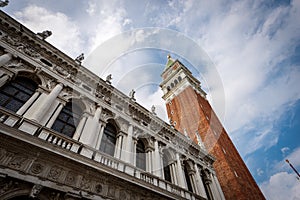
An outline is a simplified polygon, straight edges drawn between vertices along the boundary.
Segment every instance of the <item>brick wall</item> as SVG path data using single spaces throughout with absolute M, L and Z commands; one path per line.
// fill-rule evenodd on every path
M 193 87 L 187 87 L 169 103 L 166 105 L 168 114 L 176 128 L 178 130 L 182 133 L 186 132 L 193 141 L 197 143 L 196 135 L 196 131 L 198 131 L 205 146 L 209 153 L 216 158 L 214 165 L 218 178 L 226 199 L 233 200 L 255 199 L 256 200 L 265 199 L 256 183 L 225 130 L 215 114 L 207 100 L 206 100 L 194 91 Z

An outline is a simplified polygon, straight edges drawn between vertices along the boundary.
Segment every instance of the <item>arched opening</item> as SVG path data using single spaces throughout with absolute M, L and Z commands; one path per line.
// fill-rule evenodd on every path
M 17 77 L 17 78 L 9 82 L 3 86 L 0 90 L 0 106 L 5 108 L 11 111 L 16 112 L 20 109 L 27 100 L 33 95 L 35 91 L 38 87 L 38 84 L 32 80 L 28 78 L 24 77 Z
M 207 199 L 209 200 L 213 200 L 213 197 L 212 192 L 210 187 L 210 183 L 211 181 L 207 175 L 207 174 L 203 169 L 201 172 L 201 178 L 204 185 L 205 192 L 207 196 Z
M 72 138 L 75 132 L 77 126 L 80 120 L 83 111 L 80 107 L 80 106 L 75 103 L 72 102 L 74 101 L 69 101 L 64 107 L 61 111 L 51 128 L 56 131 L 65 135 Z
M 117 136 L 117 129 L 115 125 L 110 120 L 106 125 L 104 129 L 103 135 L 101 141 L 100 147 L 100 151 L 101 151 L 112 156 L 114 156 L 116 142 Z
M 171 155 L 170 157 L 169 151 L 168 153 L 165 149 L 163 152 L 163 163 L 164 179 L 167 181 L 172 182 L 171 172 L 170 165 Z
M 181 76 L 179 76 L 178 79 L 179 83 L 182 79 Z
M 174 82 L 176 86 L 178 84 L 178 82 L 175 78 L 175 81 Z
M 140 168 L 141 169 L 146 170 L 146 155 L 145 146 L 142 140 L 138 140 L 137 142 L 136 149 L 136 167 Z
M 193 192 L 192 185 L 188 171 L 189 169 L 188 170 L 188 165 L 185 161 L 184 165 L 184 169 L 185 177 L 188 189 L 190 192 Z

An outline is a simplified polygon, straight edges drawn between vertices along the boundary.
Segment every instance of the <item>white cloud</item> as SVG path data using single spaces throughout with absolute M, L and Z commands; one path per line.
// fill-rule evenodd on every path
M 88 4 L 88 9 L 87 7 L 86 11 L 90 16 L 93 16 L 95 14 L 96 10 L 96 2 L 94 1 L 89 1 Z
M 281 151 L 284 156 L 286 153 L 286 152 L 290 151 L 290 148 L 288 147 L 285 147 L 281 148 Z
M 264 171 L 260 168 L 258 168 L 256 172 L 257 172 L 258 176 L 262 176 L 264 173 Z
M 291 170 L 291 169 L 288 163 L 286 163 L 286 159 L 288 159 L 291 164 L 297 169 L 299 169 L 300 167 L 300 147 L 295 149 L 294 148 L 293 152 L 292 152 L 288 155 L 282 160 L 276 164 L 274 165 L 274 169 L 272 170 L 276 171 Z
M 70 19 L 67 15 L 59 12 L 51 12 L 44 8 L 33 5 L 26 7 L 22 10 L 14 13 L 14 14 L 19 21 L 27 27 L 35 32 L 41 32 L 45 30 L 49 30 L 52 31 L 52 35 L 48 38 L 46 40 L 53 45 L 67 54 L 74 57 L 78 56 L 82 51 L 83 40 L 81 39 L 80 30 L 76 23 Z
M 99 45 L 112 37 L 124 31 L 124 27 L 131 24 L 131 19 L 127 18 L 127 14 L 125 9 L 123 8 L 121 3 L 117 1 L 96 1 L 92 0 L 88 2 L 90 6 L 89 9 L 93 11 L 92 13 L 93 15 L 89 22 L 86 22 L 90 25 L 88 26 L 90 30 L 88 30 L 89 34 L 89 44 L 88 53 L 96 49 Z
M 260 187 L 266 198 L 266 199 L 275 200 L 289 199 L 290 200 L 300 200 L 300 181 L 298 180 L 297 179 L 295 174 L 291 174 L 286 172 L 280 172 L 271 176 L 269 180 L 261 184 Z
M 191 1 L 182 5 L 184 9 L 178 10 L 177 16 L 181 16 L 183 20 L 176 23 L 178 30 L 186 33 L 193 38 L 198 38 L 197 40 L 208 53 L 216 64 L 220 75 L 222 79 L 226 98 L 226 106 L 225 127 L 231 135 L 236 141 L 241 142 L 240 149 L 243 153 L 250 153 L 262 147 L 267 148 L 277 144 L 278 138 L 280 133 L 273 129 L 273 124 L 277 122 L 286 109 L 292 106 L 294 102 L 300 98 L 300 92 L 297 86 L 300 85 L 300 73 L 299 66 L 293 66 L 288 63 L 283 66 L 279 66 L 282 61 L 292 55 L 299 40 L 299 23 L 294 20 L 300 18 L 300 7 L 298 1 L 292 1 L 290 6 L 280 4 L 277 8 L 273 9 L 260 5 L 264 2 L 238 1 L 227 4 L 221 1 L 199 2 Z M 251 139 L 246 135 L 249 131 L 257 133 Z M 163 19 L 159 25 L 169 25 Z M 165 14 L 167 18 L 175 13 L 170 14 Z M 219 108 L 215 107 L 217 113 L 219 114 Z M 165 18 L 161 15 L 157 17 Z M 201 20 L 201 24 L 196 26 Z

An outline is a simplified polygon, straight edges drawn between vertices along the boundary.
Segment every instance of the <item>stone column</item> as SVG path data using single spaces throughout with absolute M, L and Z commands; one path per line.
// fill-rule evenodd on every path
M 46 125 L 46 127 L 51 128 L 54 123 L 56 119 L 60 113 L 64 106 L 63 103 L 59 103 L 59 104 L 53 115 L 50 119 Z
M 148 148 L 146 150 L 146 171 L 151 173 L 152 171 L 152 158 L 151 160 L 152 156 L 152 150 Z
M 105 123 L 104 122 L 100 122 L 100 130 L 98 139 L 96 147 L 97 150 L 101 149 L 100 148 L 101 143 L 104 131 L 105 125 Z
M 124 161 L 129 163 L 133 163 L 133 153 L 132 149 L 133 145 L 133 125 L 131 124 L 129 124 L 127 137 L 126 139 L 126 143 L 124 145 L 124 150 L 122 156 L 122 157 Z
M 116 144 L 115 149 L 114 157 L 118 158 L 119 160 L 121 157 L 121 152 L 123 140 L 124 136 L 122 132 L 119 132 L 117 136 Z
M 215 174 L 210 173 L 210 177 L 212 181 L 211 187 L 213 192 L 213 195 L 214 199 L 221 199 L 221 200 L 225 199 L 224 195 L 219 184 L 218 180 L 217 180 L 216 176 L 213 175 Z
M 171 180 L 173 184 L 179 185 L 177 177 L 177 171 L 179 170 L 176 170 L 176 166 L 175 161 L 169 165 L 171 174 Z
M 133 144 L 133 165 L 136 166 L 136 150 L 137 142 L 137 138 L 132 138 L 134 139 L 133 142 L 134 146 Z
M 81 118 L 79 122 L 75 132 L 73 136 L 73 139 L 78 141 L 80 138 L 86 122 L 88 117 L 86 113 L 83 113 Z
M 211 186 L 212 181 L 210 177 L 209 172 L 205 171 L 204 172 L 205 176 L 204 179 L 204 183 L 207 189 L 208 194 L 206 195 L 209 196 L 211 198 L 213 198 L 214 197 L 213 192 Z
M 7 53 L 0 56 L 0 67 L 4 65 L 10 61 L 12 59 L 13 55 L 11 53 Z
M 193 171 L 189 171 L 188 174 L 189 178 L 191 182 L 193 192 L 197 194 L 199 194 L 199 191 L 198 190 L 196 181 L 195 176 L 195 172 Z
M 98 106 L 95 111 L 94 116 L 89 116 L 87 119 L 84 127 L 79 141 L 92 147 L 95 148 L 97 144 L 97 139 L 99 136 L 98 131 L 99 133 L 100 127 L 99 121 L 102 110 L 102 107 Z
M 159 151 L 159 147 L 158 142 L 156 139 L 154 142 L 154 148 L 155 148 L 154 152 L 153 167 L 154 165 L 153 170 L 154 174 L 159 177 L 162 177 L 161 168 L 162 168 L 161 165 L 161 159 Z
M 0 88 L 4 85 L 10 80 L 10 76 L 8 74 L 4 74 L 0 79 Z
M 163 180 L 164 176 L 164 167 L 163 158 L 163 154 L 160 150 L 159 154 L 160 156 L 160 165 L 161 177 Z
M 23 115 L 27 110 L 34 102 L 38 97 L 40 94 L 40 93 L 41 92 L 37 91 L 30 97 L 29 101 L 28 99 L 24 105 L 23 103 L 23 105 L 16 113 L 16 114 L 21 115 Z
M 203 184 L 202 180 L 197 164 L 194 164 L 195 171 L 196 173 L 195 177 L 196 181 L 196 185 L 200 196 L 206 198 L 207 198 L 206 191 L 205 193 L 204 182 Z
M 183 188 L 187 188 L 186 184 L 185 183 L 183 170 L 179 155 L 179 153 L 176 153 L 177 168 L 178 170 L 178 185 L 182 187 Z
M 128 155 L 127 146 L 128 134 L 127 134 L 124 132 L 122 132 L 122 140 L 120 148 L 120 159 L 125 162 L 128 162 L 128 157 L 127 159 Z
M 43 119 L 42 118 L 47 112 L 51 106 L 52 104 L 58 96 L 60 92 L 61 92 L 63 88 L 63 84 L 62 83 L 58 83 L 47 96 L 41 104 L 39 108 L 39 109 L 36 110 L 31 117 L 31 119 L 36 121 L 39 122 Z

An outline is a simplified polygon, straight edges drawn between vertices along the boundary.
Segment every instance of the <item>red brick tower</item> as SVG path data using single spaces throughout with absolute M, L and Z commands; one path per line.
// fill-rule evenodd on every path
M 193 142 L 200 144 L 203 143 L 207 151 L 215 157 L 216 159 L 214 166 L 219 181 L 226 199 L 231 200 L 256 200 L 265 199 L 263 195 L 239 154 L 232 142 L 210 105 L 206 98 L 206 93 L 200 88 L 200 83 L 184 65 L 179 60 L 174 60 L 168 55 L 168 61 L 165 69 L 161 76 L 164 79 L 160 85 L 164 93 L 163 99 L 166 101 L 167 112 L 170 120 L 178 131 L 191 138 Z

